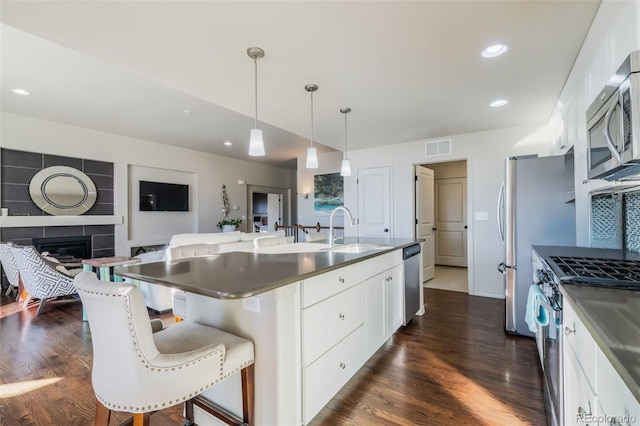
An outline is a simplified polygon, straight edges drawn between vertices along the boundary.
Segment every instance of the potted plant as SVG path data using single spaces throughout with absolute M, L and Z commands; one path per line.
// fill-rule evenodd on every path
M 237 230 L 238 225 L 242 223 L 242 219 L 223 219 L 222 221 L 218 222 L 218 228 L 222 230 L 222 232 L 231 232 Z

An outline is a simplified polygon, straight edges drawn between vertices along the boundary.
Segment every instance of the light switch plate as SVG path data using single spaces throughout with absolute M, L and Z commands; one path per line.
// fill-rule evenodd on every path
M 474 217 L 476 221 L 484 221 L 488 220 L 488 212 L 475 212 L 475 213 Z

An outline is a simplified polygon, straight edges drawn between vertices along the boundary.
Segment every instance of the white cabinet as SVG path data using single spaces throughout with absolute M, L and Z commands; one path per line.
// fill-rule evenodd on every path
M 398 265 L 388 271 L 388 279 L 384 282 L 386 283 L 387 311 L 387 337 L 389 337 L 403 324 L 404 316 L 404 273 L 402 265 Z
M 398 265 L 392 268 L 365 280 L 365 320 L 366 342 L 366 352 L 368 357 L 374 354 L 395 331 L 402 325 L 404 304 L 403 293 L 403 272 L 402 265 Z
M 633 425 L 640 421 L 640 404 L 633 395 L 601 351 L 596 354 L 597 370 L 597 380 L 599 403 L 599 412 L 604 418 L 604 424 L 621 425 Z
M 563 384 L 564 404 L 563 408 L 565 425 L 587 424 L 622 425 L 635 424 L 640 418 L 640 402 L 636 399 L 595 341 L 585 325 L 577 315 L 572 305 L 566 299 L 563 308 L 564 345 L 563 350 Z
M 566 347 L 564 353 L 564 425 L 590 424 L 593 425 L 598 424 L 592 420 L 596 414 L 596 397 L 592 387 L 582 369 L 577 356 L 571 347 Z
M 301 283 L 301 304 L 302 415 L 303 423 L 307 424 L 375 352 L 402 323 L 403 315 L 403 277 L 401 249 L 307 279 Z
M 302 311 L 302 342 L 303 366 L 307 366 L 364 323 L 364 305 L 361 301 L 365 298 L 364 285 L 361 283 Z
M 366 342 L 366 354 L 368 358 L 373 355 L 387 339 L 386 328 L 386 320 L 385 311 L 386 297 L 385 272 L 370 278 L 365 281 L 365 320 Z
M 321 357 L 303 370 L 303 424 L 309 423 L 312 419 L 346 383 L 358 370 L 364 363 L 366 359 L 364 351 L 364 327 L 361 326 Z

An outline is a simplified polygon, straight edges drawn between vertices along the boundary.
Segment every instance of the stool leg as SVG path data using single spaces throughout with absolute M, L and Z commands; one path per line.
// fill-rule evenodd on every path
M 150 424 L 150 419 L 151 413 L 137 413 L 133 415 L 133 426 L 149 426 Z
M 111 410 L 106 407 L 98 401 L 96 401 L 95 426 L 108 426 L 110 418 Z
M 244 423 L 250 426 L 254 426 L 254 363 L 241 370 L 242 394 L 243 418 Z
M 184 426 L 193 426 L 195 425 L 194 416 L 194 411 L 193 407 L 194 407 L 193 401 L 190 399 L 186 401 L 185 402 L 185 406 L 184 411 L 185 409 L 184 420 Z

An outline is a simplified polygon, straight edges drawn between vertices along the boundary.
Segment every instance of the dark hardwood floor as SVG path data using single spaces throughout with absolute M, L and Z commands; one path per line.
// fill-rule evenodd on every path
M 467 295 L 463 293 L 425 289 L 427 315 L 416 318 L 392 337 L 321 412 L 311 425 L 546 425 L 542 396 L 542 377 L 533 339 L 506 335 L 503 330 L 504 301 Z M 95 403 L 91 383 L 92 348 L 88 325 L 81 321 L 81 306 L 78 300 L 62 301 L 47 307 L 39 317 L 35 317 L 36 305 L 23 309 L 2 295 L 0 310 L 0 425 L 92 425 Z M 154 414 L 150 421 L 155 426 L 182 424 L 181 407 L 177 406 Z M 119 412 L 111 421 L 116 425 L 127 417 Z M 165 314 L 162 319 L 168 323 L 172 319 Z

